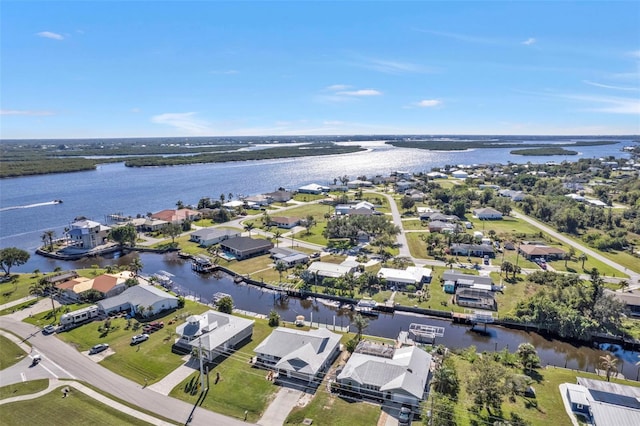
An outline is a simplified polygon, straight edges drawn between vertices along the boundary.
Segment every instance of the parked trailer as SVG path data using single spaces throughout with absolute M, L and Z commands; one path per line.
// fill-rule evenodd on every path
M 60 323 L 63 326 L 70 326 L 83 323 L 84 322 L 89 321 L 101 315 L 98 305 L 91 305 L 91 306 L 80 309 L 72 312 L 66 313 L 61 316 Z

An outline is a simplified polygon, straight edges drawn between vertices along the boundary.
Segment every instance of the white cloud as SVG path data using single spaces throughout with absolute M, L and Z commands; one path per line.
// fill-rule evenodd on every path
M 629 91 L 640 91 L 640 88 L 636 87 L 626 87 L 610 85 L 603 84 L 594 82 L 587 80 L 583 80 L 583 83 L 593 86 L 602 88 L 618 90 Z
M 141 111 L 140 108 L 132 108 L 130 111 L 130 112 L 135 113 L 139 113 Z
M 352 86 L 340 84 L 336 84 L 334 85 L 329 86 L 324 90 L 333 91 L 343 91 L 350 88 Z
M 364 96 L 377 96 L 382 95 L 382 93 L 376 90 L 372 89 L 359 89 L 361 90 L 349 91 L 343 91 L 337 92 L 338 95 L 349 96 L 363 97 Z
M 628 55 L 635 58 L 640 59 L 640 50 L 636 50 L 634 51 L 628 52 Z
M 532 45 L 536 43 L 536 39 L 531 37 L 521 43 L 524 45 L 525 45 L 529 46 Z
M 55 115 L 53 112 L 49 111 L 24 110 L 23 110 L 0 110 L 0 115 L 9 115 L 32 116 L 48 116 Z
M 438 106 L 442 104 L 442 101 L 434 99 L 431 99 L 427 100 L 423 100 L 416 103 L 416 106 L 424 108 L 434 107 Z
M 46 38 L 57 40 L 63 40 L 64 36 L 60 34 L 52 32 L 46 31 L 42 31 L 44 32 L 40 32 L 36 33 L 36 35 L 41 37 Z
M 179 130 L 181 130 L 193 135 L 204 135 L 214 133 L 207 122 L 194 117 L 198 113 L 192 112 L 188 112 L 184 113 L 166 113 L 154 116 L 150 119 L 152 123 L 162 124 L 174 127 Z
M 561 95 L 561 97 L 574 100 L 586 102 L 589 106 L 585 110 L 591 111 L 618 114 L 623 114 L 640 115 L 640 99 L 634 98 L 613 97 L 569 94 L 571 95 Z
M 424 72 L 429 71 L 429 69 L 419 65 L 411 63 L 405 62 L 393 61 L 377 59 L 367 59 L 368 62 L 364 66 L 367 68 L 386 73 L 393 74 L 412 72 Z

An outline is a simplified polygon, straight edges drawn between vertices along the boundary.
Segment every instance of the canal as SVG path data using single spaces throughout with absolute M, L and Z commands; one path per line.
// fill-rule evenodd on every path
M 371 318 L 365 333 L 392 339 L 396 338 L 401 330 L 408 330 L 410 323 L 428 324 L 445 328 L 444 336 L 436 338 L 436 344 L 442 344 L 452 349 L 459 349 L 474 345 L 478 351 L 500 351 L 506 348 L 513 352 L 521 343 L 528 342 L 535 346 L 543 364 L 593 372 L 597 367 L 601 356 L 611 353 L 617 357 L 619 372 L 629 379 L 637 380 L 639 375 L 638 352 L 624 350 L 617 345 L 605 344 L 589 346 L 571 343 L 543 336 L 537 333 L 489 325 L 484 333 L 484 327 L 478 326 L 474 329 L 467 325 L 455 324 L 448 320 L 415 314 L 397 313 L 382 313 L 376 318 Z M 282 300 L 273 292 L 242 283 L 237 285 L 230 276 L 221 273 L 199 274 L 191 270 L 190 261 L 179 258 L 176 253 L 159 254 L 141 253 L 140 258 L 144 266 L 143 274 L 150 275 L 162 270 L 171 273 L 177 289 L 181 294 L 198 298 L 204 303 L 210 303 L 214 293 L 221 292 L 231 295 L 238 309 L 264 314 L 276 309 L 284 321 L 292 323 L 297 315 L 304 315 L 306 320 L 339 326 L 349 326 L 354 312 L 327 306 L 315 299 L 303 300 L 292 297 Z M 127 265 L 138 254 L 132 253 L 121 257 L 85 259 L 73 262 L 61 262 L 65 267 L 88 268 L 94 265 L 106 266 L 110 264 Z

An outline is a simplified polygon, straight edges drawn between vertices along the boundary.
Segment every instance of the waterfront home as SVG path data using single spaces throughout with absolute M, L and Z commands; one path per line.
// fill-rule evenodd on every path
M 296 226 L 299 226 L 301 222 L 301 218 L 279 216 L 275 216 L 270 218 L 269 226 L 274 226 L 285 229 L 290 229 Z
M 621 302 L 625 304 L 626 310 L 629 315 L 636 317 L 640 317 L 640 295 L 635 293 L 627 292 L 619 292 L 606 289 L 605 288 L 604 293 L 609 295 Z
M 356 189 L 362 187 L 371 187 L 373 186 L 372 182 L 364 180 L 356 179 L 355 180 L 349 181 L 348 180 L 347 185 L 348 189 Z
M 328 187 L 317 184 L 309 184 L 298 188 L 298 193 L 318 195 L 328 191 L 329 189 Z
M 70 226 L 68 234 L 70 241 L 70 245 L 74 247 L 89 250 L 106 243 L 109 231 L 111 230 L 111 227 L 103 225 L 97 222 L 86 219 L 83 219 L 73 222 Z
M 519 246 L 518 250 L 526 259 L 530 260 L 533 258 L 542 258 L 546 260 L 550 260 L 561 259 L 565 257 L 565 252 L 559 248 L 547 246 L 546 244 L 531 242 L 533 243 L 524 243 Z
M 381 343 L 364 340 L 360 342 L 347 362 L 337 374 L 336 380 L 342 390 L 381 401 L 406 404 L 416 407 L 424 400 L 429 381 L 429 374 L 432 362 L 432 356 L 416 346 L 410 346 L 398 348 Z
M 339 353 L 340 349 L 340 335 L 332 332 L 325 328 L 314 329 L 307 331 L 278 327 L 254 349 L 256 356 L 256 364 L 275 371 L 278 375 L 284 375 L 288 378 L 302 380 L 311 383 L 330 366 Z
M 54 285 L 59 290 L 60 295 L 74 301 L 79 301 L 91 290 L 98 292 L 102 298 L 115 296 L 123 292 L 126 288 L 126 280 L 132 277 L 131 271 L 124 271 L 117 274 L 104 274 L 94 278 L 76 277 L 66 281 Z
M 192 221 L 197 220 L 201 218 L 201 213 L 198 211 L 185 208 L 183 209 L 168 209 L 160 211 L 151 215 L 151 219 L 161 220 L 166 222 L 180 225 L 186 221 Z
M 267 206 L 271 203 L 271 199 L 265 195 L 259 194 L 258 195 L 245 197 L 244 196 L 243 200 L 246 205 L 251 208 L 258 208 L 262 207 Z
M 486 288 L 488 285 L 490 290 L 494 290 L 491 276 L 483 276 L 468 274 L 461 273 L 450 270 L 447 270 L 442 273 L 441 280 L 443 282 L 451 282 L 458 287 L 464 288 L 466 287 L 471 288 L 475 286 L 478 288 Z
M 294 266 L 297 264 L 304 264 L 308 263 L 309 259 L 309 255 L 305 253 L 294 250 L 293 249 L 276 247 L 270 250 L 270 256 L 274 261 L 278 262 L 282 262 L 289 268 Z
M 55 286 L 55 285 L 72 279 L 78 277 L 78 275 L 76 271 L 68 271 L 55 275 L 46 277 L 45 279 L 47 283 Z
M 482 220 L 500 220 L 504 218 L 501 212 L 492 208 L 486 207 L 484 208 L 474 209 L 472 213 L 475 218 Z
M 234 238 L 239 237 L 241 234 L 240 230 L 215 228 L 210 227 L 200 229 L 191 233 L 190 237 L 190 241 L 198 243 L 201 247 L 208 247 L 226 240 L 230 238 Z
M 125 311 L 130 312 L 133 314 L 143 309 L 143 316 L 151 316 L 167 310 L 177 308 L 178 304 L 178 298 L 164 291 L 153 286 L 140 284 L 128 288 L 120 294 L 97 302 L 97 304 L 106 314 Z
M 464 288 L 457 288 L 455 292 L 454 302 L 460 306 L 488 310 L 497 310 L 497 304 L 493 292 L 486 290 L 462 287 Z
M 427 177 L 431 179 L 448 179 L 448 175 L 445 174 L 441 172 L 437 172 L 433 171 L 435 172 L 430 172 L 426 174 Z
M 175 342 L 175 346 L 189 353 L 200 350 L 204 361 L 211 362 L 219 356 L 227 356 L 243 342 L 251 339 L 255 321 L 212 310 L 199 315 L 192 315 L 187 318 L 185 323 L 177 326 L 176 333 L 180 336 Z
M 315 274 L 318 278 L 322 279 L 327 278 L 339 278 L 349 273 L 355 273 L 356 267 L 352 265 L 345 265 L 325 262 L 319 261 L 311 263 L 307 269 L 309 272 Z
M 453 243 L 450 247 L 450 254 L 457 256 L 471 256 L 482 257 L 487 256 L 492 258 L 495 257 L 494 246 L 487 244 L 477 244 L 457 243 Z
M 283 190 L 279 190 L 272 192 L 263 194 L 272 202 L 286 202 L 290 201 L 293 197 L 293 193 L 291 191 Z
M 388 288 L 393 287 L 400 290 L 406 290 L 407 286 L 412 285 L 418 290 L 422 288 L 424 284 L 430 284 L 432 277 L 432 270 L 427 268 L 411 266 L 404 270 L 389 268 L 381 268 L 378 272 L 377 276 L 384 279 Z
M 249 237 L 234 237 L 226 240 L 220 243 L 220 249 L 229 254 L 233 255 L 236 259 L 240 260 L 268 253 L 274 246 L 270 241 L 262 239 L 253 239 Z
M 245 207 L 245 202 L 240 200 L 232 200 L 222 204 L 223 207 L 229 211 L 233 211 L 239 208 L 241 208 Z
M 571 412 L 586 418 L 586 423 L 596 426 L 640 425 L 640 388 L 600 380 L 577 377 L 577 384 L 567 383 L 560 385 L 560 391 L 565 402 L 571 408 Z

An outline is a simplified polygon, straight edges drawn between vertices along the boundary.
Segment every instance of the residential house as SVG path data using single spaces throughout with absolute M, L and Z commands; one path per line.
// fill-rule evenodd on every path
M 55 285 L 72 279 L 78 277 L 78 275 L 76 271 L 70 271 L 62 273 L 61 273 L 57 275 L 49 276 L 45 278 L 46 282 L 51 285 Z
M 473 216 L 481 220 L 502 220 L 503 216 L 501 212 L 493 208 L 485 207 L 486 208 L 473 209 Z
M 426 195 L 423 192 L 416 189 L 412 189 L 406 192 L 405 191 L 405 196 L 409 196 L 412 200 L 417 201 L 423 201 Z
M 452 281 L 457 285 L 461 287 L 473 287 L 475 284 L 492 286 L 492 281 L 491 277 L 460 273 L 455 271 L 447 270 L 443 272 L 441 277 L 441 281 Z M 469 286 L 468 283 L 472 283 Z
M 245 202 L 240 200 L 234 200 L 226 202 L 221 206 L 230 211 L 233 211 L 239 208 L 244 208 L 245 206 Z
M 625 304 L 628 314 L 635 317 L 640 317 L 640 295 L 635 293 L 627 292 L 618 292 L 606 289 L 605 288 L 604 292 L 609 295 L 610 295 L 619 301 Z
M 530 260 L 534 258 L 542 258 L 548 260 L 563 259 L 565 255 L 565 252 L 559 248 L 553 247 L 538 243 L 524 243 L 519 246 L 518 250 L 526 259 Z
M 191 233 L 190 237 L 190 241 L 198 243 L 201 247 L 208 247 L 212 245 L 217 244 L 230 238 L 235 238 L 240 236 L 241 232 L 237 230 L 216 228 L 208 227 L 210 228 L 202 228 Z
M 404 270 L 389 268 L 381 268 L 378 272 L 377 277 L 385 279 L 387 287 L 394 287 L 398 289 L 406 289 L 408 285 L 412 285 L 418 290 L 422 288 L 424 284 L 430 284 L 432 277 L 432 270 L 427 268 L 411 266 Z
M 457 243 L 453 243 L 450 247 L 450 254 L 458 256 L 470 256 L 481 257 L 488 256 L 492 258 L 495 257 L 494 246 L 487 244 L 477 244 Z
M 363 180 L 358 179 L 347 182 L 347 187 L 350 189 L 355 189 L 363 187 L 371 187 L 373 186 L 372 182 L 364 180 Z
M 251 338 L 255 321 L 212 310 L 208 310 L 202 314 L 189 316 L 184 324 L 179 325 L 176 329 L 176 333 L 180 336 L 175 342 L 175 346 L 191 353 L 195 351 L 201 351 L 204 361 L 212 362 L 219 356 L 227 356 L 243 342 Z
M 406 180 L 402 180 L 395 182 L 396 192 L 400 193 L 404 193 L 415 186 L 415 182 Z
M 571 411 L 587 418 L 585 423 L 597 426 L 605 426 L 636 425 L 640 424 L 640 388 L 601 380 L 578 377 L 577 384 L 567 383 L 560 385 L 560 389 L 564 401 L 571 407 Z
M 448 222 L 452 223 L 457 222 L 461 219 L 458 216 L 454 215 L 446 215 L 440 212 L 432 212 L 429 216 L 429 220 L 432 221 L 438 220 L 439 221 Z M 422 220 L 422 215 L 421 218 Z
M 253 208 L 258 208 L 262 207 L 267 206 L 271 203 L 271 199 L 267 196 L 262 194 L 252 196 L 244 197 L 243 200 L 246 206 Z
M 451 232 L 455 232 L 459 227 L 457 224 L 438 220 L 428 222 L 428 226 L 429 232 L 439 232 L 444 233 Z
M 140 284 L 128 288 L 120 294 L 97 302 L 97 305 L 107 314 L 114 312 L 130 311 L 133 315 L 142 308 L 144 309 L 143 315 L 148 316 L 152 316 L 164 311 L 177 308 L 178 304 L 178 298 L 162 290 L 150 285 L 144 285 Z
M 274 247 L 273 243 L 267 240 L 261 239 L 253 239 L 249 237 L 234 237 L 226 240 L 220 243 L 220 248 L 224 251 L 233 255 L 236 259 L 241 260 L 251 257 L 268 253 L 270 249 Z
M 293 217 L 275 216 L 270 218 L 270 225 L 285 229 L 290 229 L 296 226 L 299 226 L 301 222 L 301 218 Z
M 277 247 L 270 250 L 270 256 L 274 261 L 278 262 L 282 262 L 288 267 L 292 267 L 298 264 L 304 264 L 308 263 L 309 259 L 309 255 L 305 253 L 295 250 L 287 248 L 281 248 Z
M 264 194 L 264 195 L 273 202 L 286 202 L 290 201 L 293 197 L 293 193 L 291 191 L 283 190 L 278 190 L 276 191 Z
M 318 195 L 328 191 L 329 189 L 328 187 L 317 184 L 309 184 L 298 188 L 298 192 L 300 193 L 304 193 Z
M 508 197 L 512 199 L 512 201 L 522 201 L 525 197 L 525 196 L 524 192 L 507 189 L 503 189 L 498 192 L 500 196 L 504 197 Z
M 458 288 L 455 293 L 454 302 L 460 306 L 488 310 L 497 310 L 497 304 L 493 292 L 486 290 L 470 288 Z
M 151 219 L 156 219 L 175 224 L 181 224 L 187 221 L 193 221 L 197 220 L 201 218 L 201 213 L 198 211 L 185 208 L 183 209 L 168 209 L 155 213 L 151 215 Z
M 465 179 L 469 177 L 468 173 L 462 170 L 455 170 L 451 172 L 451 176 L 454 178 L 459 179 Z
M 340 335 L 332 332 L 325 328 L 313 329 L 308 331 L 279 327 L 274 331 L 254 349 L 257 358 L 256 363 L 266 368 L 273 369 L 277 373 L 288 378 L 302 380 L 312 383 L 316 378 L 327 369 L 338 355 L 340 350 Z
M 328 278 L 338 278 L 343 276 L 349 273 L 355 272 L 356 268 L 352 265 L 344 265 L 338 264 L 319 261 L 311 263 L 307 269 L 310 272 L 316 274 L 317 277 L 321 279 Z
M 343 390 L 381 401 L 410 405 L 416 409 L 425 398 L 425 393 L 428 387 L 430 370 L 432 365 L 432 356 L 416 346 L 409 346 L 397 348 L 377 342 L 361 341 L 358 345 L 341 371 L 337 374 L 336 381 Z
M 111 228 L 94 221 L 83 219 L 74 222 L 70 225 L 70 229 L 68 233 L 69 239 L 71 240 L 70 244 L 74 247 L 89 250 L 93 249 L 106 243 L 109 232 Z
M 441 172 L 430 172 L 426 174 L 428 178 L 433 179 L 448 179 L 448 175 L 445 174 Z

